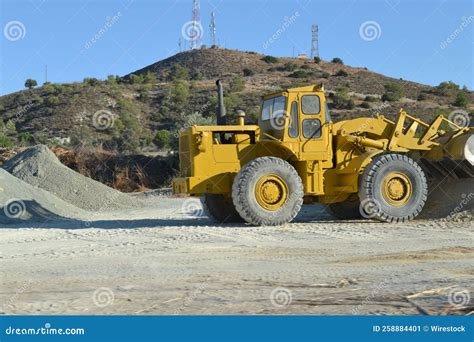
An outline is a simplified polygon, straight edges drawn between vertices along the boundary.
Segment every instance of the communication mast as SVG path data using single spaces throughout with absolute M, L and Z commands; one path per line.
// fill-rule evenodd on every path
M 216 46 L 216 30 L 215 13 L 213 12 L 211 12 L 211 21 L 209 26 L 210 32 L 210 39 L 211 47 L 214 46 Z
M 190 43 L 190 47 L 191 49 L 200 48 L 202 44 L 202 35 L 203 35 L 201 22 L 200 19 L 200 4 L 199 0 L 193 0 L 192 17 L 192 26 Z
M 311 50 L 311 58 L 318 57 L 319 57 L 319 30 L 318 25 L 314 24 L 312 26 L 311 32 L 312 31 Z

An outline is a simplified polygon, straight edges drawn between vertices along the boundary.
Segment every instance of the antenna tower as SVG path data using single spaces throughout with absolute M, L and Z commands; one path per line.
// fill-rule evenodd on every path
M 314 24 L 312 26 L 311 32 L 312 31 L 311 50 L 311 58 L 318 57 L 319 57 L 319 30 L 318 25 Z
M 209 26 L 210 30 L 210 34 L 211 46 L 216 46 L 216 30 L 215 13 L 213 12 L 211 12 L 211 21 Z
M 192 17 L 192 29 L 191 34 L 190 47 L 191 49 L 200 48 L 202 44 L 202 27 L 200 19 L 200 4 L 199 0 L 193 0 Z

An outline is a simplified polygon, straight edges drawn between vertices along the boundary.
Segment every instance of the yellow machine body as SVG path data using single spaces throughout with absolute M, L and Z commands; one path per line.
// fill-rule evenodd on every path
M 230 194 L 234 178 L 243 166 L 256 158 L 265 156 L 278 157 L 289 162 L 295 168 L 302 180 L 306 202 L 338 203 L 344 201 L 358 191 L 359 176 L 375 156 L 390 151 L 409 154 L 416 159 L 425 159 L 435 162 L 448 157 L 461 160 L 466 159 L 473 144 L 472 129 L 459 127 L 440 115 L 429 124 L 418 119 L 401 110 L 396 120 L 392 122 L 379 113 L 373 117 L 360 118 L 333 123 L 330 118 L 323 87 L 318 85 L 294 88 L 264 96 L 258 125 L 245 125 L 241 116 L 236 125 L 200 126 L 189 127 L 181 133 L 179 143 L 180 170 L 182 175 L 173 182 L 173 193 L 183 193 L 198 196 L 205 194 Z M 445 132 L 439 128 L 446 125 L 454 128 L 449 132 Z M 470 164 L 474 163 L 471 157 Z

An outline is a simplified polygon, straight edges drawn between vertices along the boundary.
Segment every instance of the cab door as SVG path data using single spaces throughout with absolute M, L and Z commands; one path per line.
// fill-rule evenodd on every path
M 323 95 L 319 93 L 300 93 L 298 97 L 300 109 L 300 132 L 301 154 L 302 158 L 308 160 L 326 160 L 330 159 L 329 133 L 329 122 L 326 118 L 325 111 L 325 100 Z

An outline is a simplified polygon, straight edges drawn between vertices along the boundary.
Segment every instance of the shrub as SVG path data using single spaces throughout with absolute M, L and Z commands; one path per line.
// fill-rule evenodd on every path
M 395 83 L 385 84 L 385 92 L 382 96 L 382 101 L 390 101 L 388 102 L 398 101 L 404 94 L 404 90 L 399 84 Z
M 33 137 L 30 133 L 26 132 L 23 132 L 18 135 L 18 139 L 21 145 L 23 146 L 27 146 L 34 141 Z
M 314 61 L 317 65 L 318 64 L 321 62 L 321 58 L 316 56 L 315 58 L 314 56 Z
M 303 65 L 302 65 L 300 69 L 304 70 L 308 70 L 312 68 L 308 65 L 306 64 L 305 64 Z
M 302 70 L 297 70 L 299 71 L 296 71 L 288 75 L 288 77 L 297 78 L 304 78 L 308 76 L 307 72 L 306 72 Z
M 243 71 L 243 75 L 246 76 L 252 76 L 256 73 L 251 69 L 247 68 L 244 68 Z
M 438 95 L 447 96 L 454 96 L 459 90 L 459 85 L 458 85 L 451 81 L 446 81 L 448 82 L 442 82 L 436 87 L 436 91 L 435 91 Z
M 53 95 L 51 95 L 46 98 L 46 103 L 49 105 L 55 105 L 59 104 L 60 101 L 58 97 Z
M 6 133 L 0 132 L 0 147 L 7 148 L 13 147 L 13 144 L 9 137 L 4 134 Z
M 89 86 L 95 86 L 99 84 L 99 80 L 96 78 L 84 78 L 83 81 L 83 83 Z
M 236 77 L 232 79 L 230 83 L 230 91 L 233 92 L 239 92 L 244 90 L 245 88 L 245 80 L 241 77 Z
M 464 91 L 462 91 L 458 93 L 454 102 L 454 105 L 458 107 L 461 107 L 466 108 L 469 103 L 469 99 L 467 95 Z
M 322 72 L 320 77 L 326 79 L 327 79 L 331 76 L 330 73 L 326 72 Z
M 153 140 L 153 142 L 159 149 L 163 149 L 169 147 L 171 140 L 171 134 L 169 130 L 158 130 Z
M 420 93 L 417 97 L 417 101 L 422 101 L 427 99 L 427 98 L 426 94 L 422 93 Z
M 294 63 L 290 62 L 286 62 L 283 67 L 279 68 L 278 67 L 279 71 L 292 71 L 296 70 L 298 66 Z
M 343 65 L 344 63 L 342 59 L 337 57 L 336 57 L 334 58 L 333 58 L 331 62 L 336 64 L 340 64 Z
M 333 103 L 333 107 L 337 109 L 353 109 L 355 105 L 353 100 L 350 97 L 348 93 L 348 89 L 346 88 L 338 88 L 335 93 L 332 97 Z
M 131 84 L 143 84 L 144 82 L 144 77 L 143 75 L 139 75 L 131 74 L 129 78 Z
M 369 108 L 371 108 L 371 106 L 369 102 L 364 101 L 364 103 L 363 101 L 360 105 L 360 107 L 368 109 Z
M 33 79 L 27 79 L 24 84 L 26 88 L 31 89 L 37 86 L 37 81 Z
M 346 71 L 342 70 L 338 70 L 335 75 L 335 76 L 339 77 L 339 76 L 343 77 L 347 77 L 349 75 Z
M 261 60 L 267 63 L 278 63 L 278 58 L 268 55 L 264 57 Z
M 189 78 L 189 70 L 185 67 L 180 64 L 176 64 L 178 63 L 174 64 L 170 71 L 170 73 L 168 79 L 172 81 L 181 80 L 185 80 Z
M 377 98 L 373 96 L 368 95 L 368 96 L 365 97 L 364 101 L 369 102 L 376 102 L 377 100 Z

